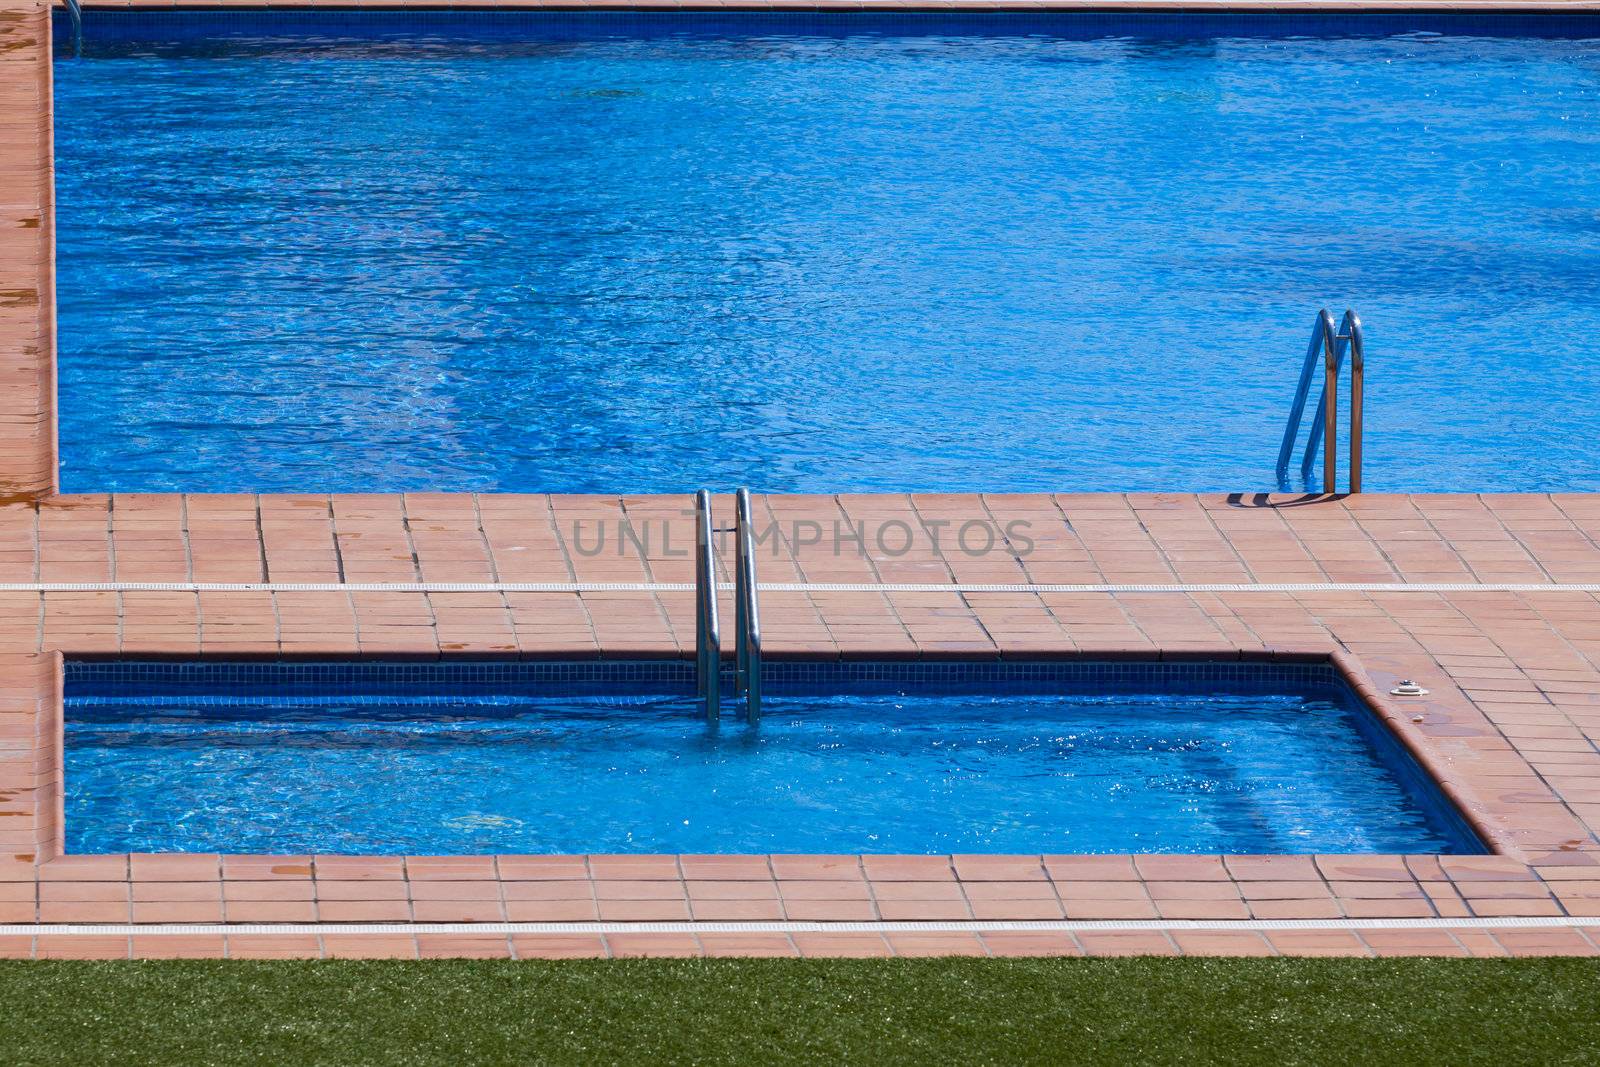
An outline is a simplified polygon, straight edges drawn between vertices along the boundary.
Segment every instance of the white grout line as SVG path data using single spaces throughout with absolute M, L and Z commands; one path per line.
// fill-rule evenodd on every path
M 1016 584 L 933 583 L 797 583 L 758 583 L 758 590 L 766 592 L 1136 593 L 1363 592 L 1537 592 L 1600 593 L 1600 583 L 1424 583 L 1402 582 L 1320 583 Z M 108 582 L 0 582 L 0 592 L 290 592 L 481 593 L 690 592 L 696 587 L 691 583 L 653 582 L 616 583 L 596 582 L 385 583 L 187 582 L 112 581 Z M 719 590 L 733 590 L 733 583 L 718 583 Z
M 1600 916 L 1541 916 L 1531 917 L 1408 918 L 1233 920 L 1015 920 L 916 922 L 903 921 L 585 922 L 140 924 L 0 924 L 0 936 L 144 936 L 268 934 L 283 935 L 544 934 L 857 933 L 1134 932 L 1200 931 L 1225 932 L 1405 930 L 1418 929 L 1471 930 L 1545 928 L 1600 928 Z

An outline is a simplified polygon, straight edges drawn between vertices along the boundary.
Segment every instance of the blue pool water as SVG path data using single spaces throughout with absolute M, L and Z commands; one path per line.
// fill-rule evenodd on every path
M 758 728 L 730 721 L 709 729 L 689 700 L 670 695 L 601 697 L 539 683 L 510 690 L 450 683 L 368 685 L 317 698 L 305 687 L 264 694 L 240 683 L 221 690 L 170 685 L 69 689 L 65 768 L 67 845 L 70 852 L 169 851 L 376 853 L 1197 853 L 1480 852 L 1483 847 L 1395 741 L 1346 695 L 1324 686 L 1298 693 L 1207 691 L 1204 683 L 1153 696 L 1150 680 L 1105 685 L 1065 679 L 985 693 L 992 684 L 841 687 L 827 695 L 779 685 Z
M 767 490 L 1268 490 L 1281 423 L 1316 308 L 1355 306 L 1368 322 L 1368 490 L 1600 490 L 1600 367 L 1589 340 L 1600 333 L 1600 21 L 1564 20 L 1561 38 L 1502 36 L 1469 19 L 1346 19 L 1331 31 L 1260 19 L 745 19 L 503 16 L 403 24 L 366 14 L 148 17 L 92 12 L 86 59 L 56 64 L 62 464 L 69 490 L 679 490 L 746 483 Z M 210 27 L 235 39 L 159 41 Z

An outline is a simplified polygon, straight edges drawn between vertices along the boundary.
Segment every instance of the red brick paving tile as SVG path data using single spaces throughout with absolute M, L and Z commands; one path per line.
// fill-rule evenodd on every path
M 495 857 L 497 871 L 500 878 L 507 881 L 538 881 L 542 880 L 565 881 L 585 879 L 589 876 L 585 857 L 554 856 L 518 856 L 502 855 Z
M 1342 899 L 1340 904 L 1346 916 L 1352 918 L 1433 918 L 1437 914 L 1433 905 L 1429 900 L 1415 899 Z
M 982 956 L 987 954 L 983 943 L 976 934 L 959 932 L 913 933 L 892 932 L 885 935 L 892 951 L 896 956 L 913 957 Z
M 640 881 L 655 880 L 678 881 L 683 877 L 676 856 L 593 855 L 588 858 L 589 868 L 593 877 L 598 880 Z
M 415 920 L 422 923 L 435 922 L 450 923 L 473 922 L 495 922 L 506 921 L 505 909 L 499 901 L 473 900 L 418 900 L 412 902 L 412 913 Z
M 1579 931 L 1570 929 L 1497 929 L 1492 931 L 1494 939 L 1513 956 L 1591 956 L 1600 955 L 1600 950 Z
M 131 884 L 133 902 L 220 902 L 222 895 L 222 884 L 216 881 L 186 882 L 173 881 L 165 882 L 147 882 L 137 881 Z
M 1154 882 L 1229 882 L 1231 878 L 1221 856 L 1167 855 L 1139 855 L 1134 858 L 1135 867 L 1142 878 Z
M 492 880 L 496 878 L 495 860 L 492 856 L 447 856 L 443 857 L 405 857 L 405 873 L 408 880 L 414 883 L 430 881 L 455 881 Z
M 1311 856 L 1285 855 L 1242 856 L 1223 856 L 1224 866 L 1234 880 L 1240 882 L 1263 882 L 1280 883 L 1298 881 L 1320 881 L 1322 876 Z
M 576 922 L 597 921 L 599 917 L 599 906 L 591 899 L 545 899 L 541 900 L 507 900 L 504 907 L 507 920 L 514 922 Z
M 608 879 L 595 879 L 592 884 L 596 898 L 602 900 L 684 900 L 687 895 L 685 883 L 677 881 L 651 881 Z
M 415 902 L 428 901 L 498 901 L 501 897 L 501 883 L 492 879 L 453 881 L 410 881 L 409 886 L 410 896 Z
M 1473 930 L 1455 929 L 1448 932 L 1472 957 L 1504 957 L 1508 954 L 1504 947 L 1495 940 L 1491 932 L 1486 930 Z
M 302 881 L 310 879 L 312 873 L 311 858 L 307 856 L 235 855 L 227 855 L 222 858 L 222 876 L 225 880 L 257 882 L 274 881 Z
M 224 916 L 226 921 L 232 923 L 307 923 L 317 921 L 318 915 L 316 905 L 310 901 L 272 901 L 252 900 L 230 901 L 224 903 Z
M 1138 877 L 1133 865 L 1133 856 L 1067 855 L 1045 855 L 1042 861 L 1049 877 L 1056 881 L 1131 881 Z
M 283 935 L 227 934 L 225 938 L 227 956 L 232 959 L 313 959 L 322 957 L 322 947 L 319 938 L 314 935 Z
M 1299 881 L 1246 881 L 1234 883 L 1238 890 L 1247 900 L 1284 900 L 1329 899 L 1332 895 L 1328 886 L 1319 879 Z
M 691 880 L 684 884 L 691 899 L 719 900 L 775 900 L 779 898 L 778 883 L 771 881 L 726 881 L 722 880 L 710 881 Z
M 700 921 L 770 921 L 785 919 L 785 908 L 778 899 L 762 900 L 748 900 L 711 899 L 693 901 L 690 906 L 693 919 Z
M 450 958 L 510 958 L 512 954 L 509 938 L 502 934 L 432 934 L 418 933 L 416 937 L 418 955 L 425 959 Z
M 40 882 L 36 890 L 40 901 L 49 903 L 66 902 L 111 901 L 126 903 L 131 900 L 129 884 L 124 882 Z
M 793 957 L 800 954 L 786 934 L 703 933 L 698 935 L 705 955 L 709 957 Z
M 367 881 L 319 880 L 315 883 L 314 892 L 317 899 L 323 901 L 367 901 L 410 900 L 410 885 L 403 881 L 375 880 Z
M 1176 955 L 1178 950 L 1165 934 L 1157 931 L 1137 932 L 1118 932 L 1085 931 L 1077 933 L 1077 938 L 1087 956 L 1165 956 Z
M 345 857 L 319 856 L 312 861 L 317 881 L 400 880 L 405 878 L 404 861 L 399 857 Z
M 1562 914 L 1560 906 L 1553 899 L 1537 900 L 1509 899 L 1470 900 L 1469 905 L 1475 915 L 1482 917 L 1533 917 L 1556 916 Z
M 1274 949 L 1262 935 L 1254 932 L 1210 931 L 1192 931 L 1177 930 L 1170 934 L 1180 951 L 1185 955 L 1222 956 L 1270 956 L 1275 954 Z
M 134 854 L 129 857 L 132 880 L 136 882 L 188 882 L 221 880 L 221 856 L 214 854 Z
M 702 951 L 696 937 L 690 934 L 656 933 L 609 933 L 604 936 L 611 955 L 617 958 L 642 957 L 696 957 L 702 955 Z
M 1254 900 L 1248 901 L 1248 907 L 1253 918 L 1270 920 L 1279 919 L 1328 919 L 1344 917 L 1344 909 L 1336 900 L 1325 898 Z
M 954 882 L 893 881 L 881 883 L 872 882 L 872 893 L 878 901 L 962 901 L 966 899 L 962 884 Z M 1048 883 L 1039 883 L 1045 891 L 1049 890 Z M 1005 885 L 1013 885 L 1017 883 L 1001 883 Z
M 321 900 L 316 904 L 319 921 L 337 923 L 378 922 L 407 922 L 413 917 L 409 901 Z
M 507 900 L 537 901 L 552 900 L 594 900 L 593 882 L 584 880 L 504 881 L 499 884 L 500 894 Z
M 1329 881 L 1405 881 L 1413 878 L 1402 856 L 1384 856 L 1327 855 L 1315 857 L 1316 866 Z
M 226 944 L 224 936 L 220 934 L 190 935 L 136 935 L 132 937 L 131 956 L 137 959 L 220 959 L 226 957 Z
M 871 896 L 867 882 L 860 880 L 788 880 L 777 883 L 781 896 L 787 900 L 870 900 Z
M 280 902 L 313 900 L 316 894 L 317 886 L 311 880 L 296 878 L 277 881 L 234 881 L 221 883 L 222 896 L 228 901 L 275 901 Z
M 35 956 L 39 959 L 125 959 L 129 957 L 130 938 L 126 936 L 91 936 L 40 934 L 36 940 Z
M 322 938 L 325 958 L 360 959 L 418 959 L 417 943 L 413 937 L 384 934 L 324 934 Z
M 769 882 L 774 878 L 768 857 L 763 855 L 683 855 L 678 858 L 684 879 L 703 881 L 752 881 Z
M 223 921 L 223 907 L 220 898 L 212 901 L 135 901 L 132 906 L 132 921 L 136 923 L 219 923 Z
M 964 900 L 879 900 L 877 904 L 878 913 L 884 921 L 965 921 L 973 918 L 972 912 Z
M 1010 881 L 1043 880 L 1047 878 L 1040 856 L 966 855 L 953 857 L 954 864 L 958 877 L 963 881 Z
M 688 921 L 691 917 L 687 901 L 679 900 L 608 900 L 597 903 L 600 920 L 611 922 L 635 922 Z
M 854 881 L 862 878 L 861 860 L 855 856 L 840 855 L 836 856 L 772 855 L 771 864 L 775 875 L 780 881 L 793 880 L 815 881 L 820 880 L 835 880 Z
M 30 936 L 2 935 L 0 939 L 0 959 L 32 959 L 34 938 Z
M 1372 953 L 1356 934 L 1346 931 L 1281 930 L 1269 932 L 1265 935 L 1278 953 L 1287 956 L 1368 956 Z
M 1082 950 L 1071 933 L 1043 931 L 995 931 L 980 933 L 980 938 L 987 949 L 989 955 L 997 957 L 1074 956 L 1082 955 Z
M 1157 900 L 1155 904 L 1159 917 L 1167 919 L 1219 920 L 1246 919 L 1252 917 L 1249 908 L 1242 900 L 1180 900 Z
M 57 881 L 104 881 L 127 882 L 129 875 L 128 857 L 120 855 L 99 856 L 63 856 L 57 857 L 39 866 L 38 877 L 42 882 Z
M 970 907 L 973 918 L 986 921 L 999 920 L 1030 920 L 1061 919 L 1065 917 L 1065 907 L 1055 898 L 1034 899 L 1003 899 L 970 901 Z
M 1359 935 L 1376 956 L 1465 956 L 1471 954 L 1448 931 L 1429 929 L 1371 929 L 1360 931 Z
M 842 958 L 879 958 L 893 955 L 883 934 L 861 932 L 857 933 L 797 932 L 791 935 L 791 939 L 802 956 L 813 958 L 837 957 Z
M 783 903 L 787 919 L 795 921 L 843 922 L 875 920 L 879 917 L 872 902 L 863 900 L 833 900 L 791 899 L 786 897 Z
M 949 856 L 895 856 L 869 855 L 862 857 L 861 863 L 867 878 L 874 882 L 930 882 L 945 881 L 954 882 L 956 873 Z
M 512 934 L 511 943 L 515 956 L 519 959 L 551 959 L 606 958 L 607 952 L 604 939 L 599 935 L 521 934 Z
M 38 921 L 46 923 L 128 923 L 132 913 L 131 905 L 125 901 L 63 902 L 47 902 L 41 902 L 38 908 Z

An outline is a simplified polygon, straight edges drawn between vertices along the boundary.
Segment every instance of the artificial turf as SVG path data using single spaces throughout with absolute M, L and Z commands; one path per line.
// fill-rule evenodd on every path
M 1133 959 L 729 960 L 326 962 L 7 962 L 0 965 L 0 1061 L 10 1064 L 469 1063 L 833 1063 L 1272 1064 L 1585 1064 L 1600 1061 L 1600 965 L 1584 960 Z

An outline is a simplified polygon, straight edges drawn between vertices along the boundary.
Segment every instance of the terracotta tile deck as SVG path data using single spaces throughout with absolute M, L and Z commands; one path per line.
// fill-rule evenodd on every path
M 1513 955 L 1600 951 L 1600 617 L 1594 593 L 1574 589 L 1106 591 L 798 590 L 763 594 L 769 654 L 780 656 L 1333 656 L 1495 842 L 1497 856 L 419 857 L 62 856 L 59 655 L 684 657 L 693 643 L 689 593 L 646 589 L 567 592 L 0 589 L 0 927 L 0 954 L 12 956 L 401 956 L 1108 954 L 1128 953 Z M 359 496 L 56 496 L 48 15 L 41 0 L 0 0 L 0 382 L 0 583 L 675 583 L 689 580 L 687 498 L 453 495 Z M 1357 583 L 1600 583 L 1600 496 L 1378 495 L 1319 501 L 1179 495 L 779 496 L 757 502 L 781 532 L 761 566 L 765 582 L 1042 585 Z M 914 535 L 907 551 L 833 546 L 834 531 L 882 531 L 897 524 Z M 968 555 L 950 534 L 974 518 L 1017 533 L 990 553 Z M 558 923 L 823 923 L 777 931 L 697 926 L 594 931 Z M 39 924 L 202 924 L 191 932 L 64 933 Z M 1013 920 L 1077 922 L 1074 928 L 975 930 L 960 923 Z M 1403 701 L 1382 695 L 1403 675 L 1424 683 L 1432 695 Z M 1481 921 L 1520 916 L 1561 918 L 1564 926 L 1503 929 Z M 1350 927 L 1348 919 L 1433 919 L 1427 928 Z M 659 531 L 648 545 L 614 536 L 622 519 Z M 614 533 L 606 550 L 591 554 L 582 540 L 604 520 Z M 512 932 L 418 924 L 550 923 Z M 862 931 L 852 921 L 922 924 Z M 1592 3 L 1492 6 L 1581 10 Z
M 550 857 L 362 858 L 60 855 L 59 686 L 55 655 L 685 656 L 692 642 L 691 597 L 679 592 L 4 592 L 0 652 L 6 828 L 0 923 L 387 923 L 1173 921 L 1170 930 L 496 934 L 369 934 L 375 951 L 424 954 L 859 952 L 1509 952 L 1593 950 L 1581 929 L 1185 930 L 1182 920 L 1474 919 L 1517 916 L 1600 916 L 1600 618 L 1595 594 L 1556 588 L 1600 579 L 1600 499 L 1587 496 L 1381 496 L 1314 501 L 1175 495 L 758 497 L 782 533 L 763 560 L 763 581 L 970 583 L 1466 583 L 1454 592 L 1322 590 L 1134 593 L 815 591 L 765 594 L 769 647 L 786 656 L 1333 656 L 1453 791 L 1501 852 L 1496 856 Z M 681 582 L 685 560 L 639 541 L 589 559 L 570 542 L 575 521 L 654 516 L 686 525 L 687 498 L 423 495 L 383 497 L 62 496 L 0 507 L 0 582 Z M 931 543 L 930 528 L 965 515 L 1023 527 L 1035 550 L 971 557 Z M 836 524 L 901 522 L 923 534 L 906 554 L 804 541 Z M 363 935 L 270 937 L 237 934 L 243 952 L 359 953 Z M 125 951 L 223 951 L 228 937 L 190 944 L 145 935 Z M 1428 698 L 1390 698 L 1385 691 L 1402 675 L 1424 683 Z M 1542 583 L 1532 592 L 1480 591 L 1472 583 Z M 43 934 L 26 952 L 61 952 L 72 942 Z

